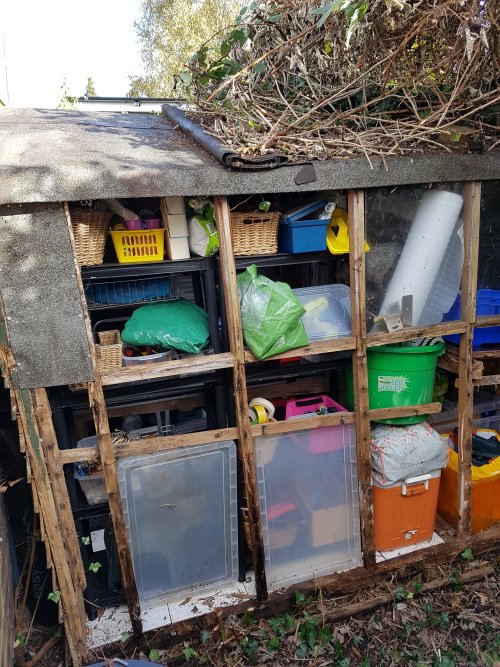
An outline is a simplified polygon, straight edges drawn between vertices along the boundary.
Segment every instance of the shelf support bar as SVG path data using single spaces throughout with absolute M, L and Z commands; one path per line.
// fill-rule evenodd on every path
M 461 318 L 466 324 L 466 331 L 460 335 L 459 356 L 458 402 L 458 455 L 459 459 L 458 474 L 458 511 L 457 534 L 459 541 L 465 544 L 470 539 L 471 499 L 472 432 L 474 383 L 473 378 L 473 339 L 476 316 L 476 300 L 480 219 L 481 182 L 465 183 L 463 216 L 464 230 L 464 260 L 461 284 Z
M 354 397 L 355 406 L 354 413 L 356 435 L 360 513 L 363 556 L 365 567 L 372 570 L 375 566 L 374 525 L 371 480 L 371 457 L 367 362 L 366 321 L 365 261 L 364 204 L 364 190 L 348 190 L 349 239 L 350 289 L 352 322 L 352 332 L 356 342 L 356 348 L 352 354 Z
M 253 441 L 248 414 L 248 401 L 246 380 L 244 350 L 235 263 L 232 247 L 229 206 L 226 197 L 215 197 L 214 202 L 220 249 L 220 268 L 223 285 L 230 349 L 234 359 L 233 373 L 234 395 L 239 436 L 240 454 L 242 462 L 245 491 L 247 501 L 251 546 L 254 561 L 257 597 L 264 600 L 267 596 L 267 587 L 265 573 L 265 560 L 261 521 L 258 500 L 258 489 L 254 461 Z

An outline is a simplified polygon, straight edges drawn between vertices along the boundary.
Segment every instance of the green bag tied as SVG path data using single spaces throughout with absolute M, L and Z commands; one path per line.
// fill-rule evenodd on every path
M 252 265 L 238 275 L 237 281 L 238 287 L 243 333 L 245 342 L 256 357 L 262 359 L 298 347 L 305 346 L 309 342 L 301 319 L 305 311 L 288 284 L 271 280 L 264 276 L 258 274 L 256 265 Z
M 207 344 L 209 337 L 208 316 L 204 310 L 190 301 L 183 299 L 147 304 L 137 309 L 126 323 L 122 333 L 122 340 L 126 345 L 141 346 L 148 345 L 165 349 L 173 349 L 188 353 L 199 353 Z

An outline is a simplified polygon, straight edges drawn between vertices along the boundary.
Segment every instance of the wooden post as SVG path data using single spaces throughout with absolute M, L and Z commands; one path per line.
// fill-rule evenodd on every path
M 457 446 L 459 462 L 458 473 L 458 511 L 457 536 L 460 542 L 466 543 L 470 536 L 471 509 L 470 505 L 471 487 L 472 441 L 473 400 L 473 361 L 472 346 L 476 313 L 476 303 L 481 191 L 481 184 L 477 182 L 465 183 L 463 216 L 464 226 L 464 261 L 461 285 L 461 318 L 466 324 L 466 331 L 460 336 L 459 357 L 458 400 L 458 442 Z
M 224 292 L 230 348 L 234 358 L 233 375 L 235 404 L 239 433 L 240 455 L 242 462 L 245 490 L 248 507 L 248 516 L 255 571 L 257 598 L 263 599 L 267 598 L 267 587 L 265 575 L 265 559 L 262 534 L 262 528 L 258 500 L 258 489 L 255 471 L 253 443 L 248 414 L 248 401 L 244 360 L 244 350 L 235 265 L 232 247 L 229 206 L 225 197 L 215 197 L 214 202 L 220 249 L 220 263 Z
M 34 412 L 40 436 L 40 441 L 46 462 L 49 477 L 53 493 L 60 526 L 69 561 L 72 565 L 71 571 L 75 587 L 86 588 L 86 578 L 72 513 L 68 491 L 64 475 L 63 466 L 53 425 L 50 407 L 47 394 L 44 388 L 30 390 L 31 400 L 34 407 Z
M 366 304 L 364 247 L 365 243 L 364 224 L 364 192 L 360 190 L 349 190 L 348 195 L 350 282 L 352 332 L 356 342 L 356 348 L 352 354 L 354 396 L 359 492 L 359 501 L 363 557 L 365 566 L 369 569 L 375 567 L 374 525 L 371 480 L 371 455 L 366 342 Z
M 86 639 L 85 612 L 82 591 L 74 586 L 72 574 L 73 563 L 69 559 L 57 510 L 40 436 L 31 398 L 30 390 L 22 389 L 15 391 L 19 419 L 18 423 L 23 432 L 26 454 L 29 459 L 34 491 L 37 496 L 37 501 L 46 539 L 50 546 L 51 557 L 59 585 L 67 639 L 73 664 L 80 665 L 82 660 L 87 654 Z
M 112 444 L 106 407 L 100 372 L 97 362 L 90 321 L 87 309 L 80 269 L 76 257 L 68 204 L 64 205 L 75 263 L 75 278 L 79 289 L 83 315 L 86 326 L 90 358 L 94 381 L 88 384 L 88 393 L 90 406 L 93 416 L 96 433 L 98 437 L 98 449 L 100 457 L 119 560 L 123 587 L 128 607 L 133 630 L 135 635 L 142 635 L 142 627 L 138 595 L 134 574 L 132 560 L 120 497 L 116 469 L 116 461 Z

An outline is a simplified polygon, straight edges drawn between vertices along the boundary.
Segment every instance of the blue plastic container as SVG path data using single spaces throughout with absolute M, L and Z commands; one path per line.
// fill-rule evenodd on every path
M 480 289 L 477 293 L 476 315 L 480 316 L 495 315 L 500 314 L 500 290 Z M 473 349 L 477 349 L 484 345 L 489 345 L 500 344 L 500 325 L 494 327 L 478 328 L 474 330 L 473 345 Z M 459 293 L 455 302 L 449 312 L 444 315 L 443 321 L 459 320 L 461 300 Z M 461 337 L 457 334 L 442 337 L 447 341 L 458 345 Z
M 280 251 L 297 254 L 307 252 L 322 251 L 326 251 L 326 233 L 329 222 L 329 218 L 322 218 L 322 219 L 307 217 L 322 210 L 323 210 L 328 202 L 325 200 L 319 200 L 312 203 L 293 210 L 282 216 L 279 233 L 279 245 Z

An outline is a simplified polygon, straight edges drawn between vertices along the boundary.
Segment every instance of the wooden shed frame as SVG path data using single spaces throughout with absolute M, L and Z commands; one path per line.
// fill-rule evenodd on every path
M 500 524 L 478 534 L 471 534 L 471 444 L 474 389 L 472 343 L 475 328 L 500 325 L 500 316 L 476 317 L 476 296 L 480 219 L 481 179 L 464 178 L 464 260 L 461 284 L 461 320 L 424 327 L 413 327 L 390 333 L 367 333 L 365 303 L 365 182 L 356 187 L 356 175 L 352 174 L 348 185 L 350 295 L 352 319 L 352 336 L 322 341 L 277 356 L 272 359 L 345 351 L 351 352 L 354 378 L 355 408 L 353 412 L 314 416 L 295 421 L 250 425 L 247 407 L 246 368 L 257 360 L 244 348 L 238 299 L 235 261 L 232 249 L 228 196 L 240 190 L 224 184 L 223 189 L 207 191 L 206 185 L 188 194 L 213 194 L 220 245 L 220 266 L 228 328 L 230 351 L 187 360 L 175 360 L 144 367 L 131 367 L 101 375 L 97 361 L 80 269 L 75 257 L 74 274 L 84 317 L 93 380 L 87 383 L 89 401 L 98 438 L 98 455 L 102 465 L 118 552 L 124 589 L 133 630 L 137 636 L 142 632 L 140 608 L 118 487 L 116 464 L 118 458 L 133 454 L 144 454 L 231 440 L 236 440 L 242 462 L 256 584 L 256 599 L 237 606 L 240 612 L 261 602 L 272 606 L 273 596 L 268 596 L 264 565 L 265 559 L 254 462 L 253 437 L 348 423 L 355 423 L 363 566 L 344 573 L 336 573 L 292 588 L 304 590 L 320 587 L 327 590 L 361 587 L 382 573 L 409 565 L 423 558 L 444 560 L 468 546 L 479 549 L 492 544 L 500 537 Z M 458 456 L 458 523 L 455 537 L 449 538 L 442 544 L 382 562 L 376 562 L 371 482 L 370 419 L 437 413 L 442 409 L 439 403 L 373 410 L 368 407 L 367 348 L 424 337 L 442 336 L 446 334 L 460 334 L 458 385 Z M 26 388 L 20 385 L 11 343 L 7 316 L 4 311 L 0 321 L 0 362 L 5 384 L 9 388 L 13 413 L 19 428 L 21 448 L 25 455 L 36 508 L 56 584 L 61 593 L 61 607 L 69 650 L 74 665 L 80 665 L 89 652 L 84 604 L 85 574 L 64 476 L 64 466 L 79 461 L 95 461 L 96 451 L 92 449 L 59 449 L 45 386 Z M 112 443 L 103 387 L 129 382 L 196 374 L 217 369 L 229 369 L 233 376 L 237 426 L 186 435 L 177 435 L 116 445 Z M 435 157 L 435 170 L 427 169 L 427 182 L 450 181 L 453 173 L 438 168 L 440 156 Z M 389 163 L 389 169 L 380 185 L 400 183 Z M 158 197 L 188 193 L 152 187 L 146 195 L 154 191 Z M 64 203 L 69 239 L 73 242 L 69 206 Z M 281 601 L 292 597 L 291 589 L 280 595 Z M 338 188 L 332 165 L 331 188 Z M 482 384 L 498 382 L 498 378 L 483 378 Z M 411 172 L 403 182 L 413 184 Z M 235 611 L 229 606 L 223 614 Z M 116 196 L 127 196 L 117 189 Z M 14 199 L 7 204 L 17 204 L 19 199 Z M 300 190 L 292 184 L 290 190 Z

